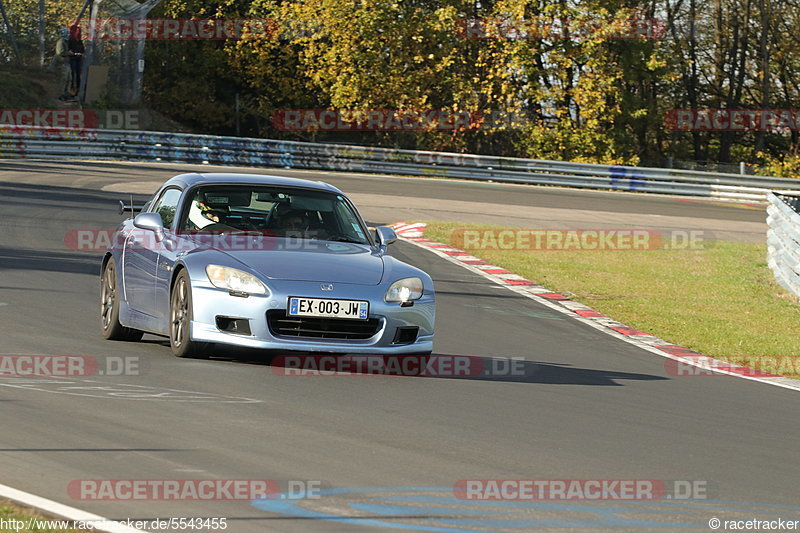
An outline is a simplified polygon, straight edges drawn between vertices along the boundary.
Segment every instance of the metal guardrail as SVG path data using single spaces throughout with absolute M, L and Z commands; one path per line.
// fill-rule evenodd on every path
M 800 196 L 775 193 L 768 194 L 767 221 L 768 225 L 767 238 L 768 251 L 767 261 L 778 283 L 794 295 L 800 299 Z
M 48 159 L 87 159 L 172 162 L 295 168 L 439 177 L 651 193 L 682 195 L 764 202 L 770 189 L 787 190 L 800 189 L 800 181 L 786 178 L 757 177 L 686 170 L 604 165 L 490 156 L 260 139 L 126 130 L 78 130 L 74 129 L 0 125 L 0 157 Z

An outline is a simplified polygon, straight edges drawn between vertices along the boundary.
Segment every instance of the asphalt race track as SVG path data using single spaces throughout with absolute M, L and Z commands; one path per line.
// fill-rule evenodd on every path
M 110 518 L 227 517 L 230 532 L 297 531 L 377 531 L 395 527 L 415 531 L 617 531 L 709 531 L 708 519 L 800 519 L 800 499 L 797 492 L 800 396 L 796 392 L 732 377 L 697 378 L 670 376 L 662 359 L 544 307 L 405 242 L 392 245 L 392 254 L 428 271 L 436 282 L 438 306 L 435 353 L 479 358 L 486 365 L 494 358 L 524 358 L 524 375 L 457 378 L 374 376 L 289 376 L 256 352 L 219 351 L 208 361 L 174 359 L 165 340 L 148 334 L 141 343 L 107 342 L 98 335 L 99 252 L 74 252 L 64 244 L 69 230 L 112 228 L 120 222 L 116 203 L 123 191 L 152 192 L 157 183 L 189 166 L 0 161 L 0 354 L 85 355 L 101 361 L 135 361 L 137 372 L 64 379 L 0 378 L 0 483 Z M 554 227 L 583 226 L 598 212 L 598 225 L 704 228 L 756 241 L 765 218 L 762 210 L 638 195 L 292 171 L 274 172 L 328 181 L 352 195 L 371 224 L 415 218 L 494 221 L 502 217 L 493 206 L 510 205 L 522 215 L 512 223 L 526 226 L 545 219 Z M 458 481 L 486 479 L 591 480 L 658 480 L 671 488 L 689 483 L 706 491 L 699 498 L 649 501 L 472 501 L 453 496 Z M 83 498 L 69 487 L 78 480 L 140 480 L 144 479 L 266 479 L 276 481 L 284 492 L 304 481 L 319 485 L 318 498 L 280 498 L 258 501 L 99 501 Z

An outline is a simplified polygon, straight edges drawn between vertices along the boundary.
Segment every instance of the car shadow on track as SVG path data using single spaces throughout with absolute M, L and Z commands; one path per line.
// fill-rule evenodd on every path
M 49 185 L 16 183 L 0 181 L 0 198 L 13 200 L 15 207 L 26 203 L 33 208 L 43 208 L 52 207 L 54 213 L 69 207 L 85 210 L 90 208 L 105 207 L 112 211 L 117 209 L 119 200 L 128 200 L 132 195 L 137 202 L 149 199 L 151 195 L 134 194 L 100 191 L 82 188 Z
M 220 346 L 213 349 L 211 353 L 212 362 L 216 360 L 270 367 L 273 373 L 280 376 L 329 376 L 438 379 L 543 384 L 610 386 L 623 386 L 622 380 L 657 381 L 670 379 L 659 375 L 571 367 L 563 364 L 533 361 L 517 358 L 491 357 L 446 354 L 412 355 L 329 354 L 273 352 Z
M 92 254 L 73 252 L 63 252 L 51 250 L 40 250 L 24 248 L 12 248 L 0 246 L 0 270 L 14 270 L 60 272 L 72 274 L 85 274 L 99 276 L 102 254 L 96 253 Z

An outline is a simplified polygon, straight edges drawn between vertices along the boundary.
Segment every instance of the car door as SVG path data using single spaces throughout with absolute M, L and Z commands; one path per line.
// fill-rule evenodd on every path
M 164 238 L 158 251 L 156 275 L 154 316 L 157 318 L 158 330 L 165 334 L 169 334 L 169 325 L 171 286 L 175 265 L 179 259 L 194 249 L 196 245 L 192 237 L 192 231 L 188 231 L 185 226 L 185 217 L 183 227 L 179 226 L 182 221 L 173 219 L 178 215 L 162 214 L 162 218 L 166 215 L 170 221 L 169 227 L 165 224 Z M 183 209 L 187 204 L 179 204 L 177 209 Z M 178 210 L 173 210 L 176 214 Z
M 159 251 L 163 244 L 163 239 L 160 243 L 153 232 L 135 228 L 126 241 L 123 256 L 123 274 L 126 297 L 129 306 L 132 310 L 150 317 L 156 316 L 155 294 L 158 275 L 158 267 Z M 178 187 L 172 187 L 164 190 L 152 205 L 148 212 L 157 213 L 161 215 L 166 230 L 171 227 L 182 192 Z

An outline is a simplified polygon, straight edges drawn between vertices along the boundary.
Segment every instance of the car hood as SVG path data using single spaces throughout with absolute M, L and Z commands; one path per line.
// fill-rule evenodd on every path
M 384 263 L 382 257 L 374 253 L 370 247 L 347 243 L 319 241 L 305 241 L 294 246 L 285 244 L 282 239 L 277 239 L 275 245 L 270 250 L 245 250 L 241 251 L 219 250 L 266 278 L 273 279 L 303 281 L 312 281 L 369 285 L 379 285 L 384 273 Z

